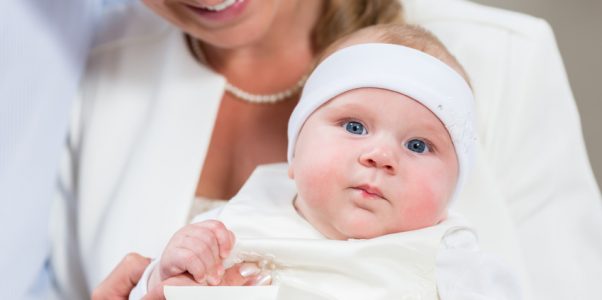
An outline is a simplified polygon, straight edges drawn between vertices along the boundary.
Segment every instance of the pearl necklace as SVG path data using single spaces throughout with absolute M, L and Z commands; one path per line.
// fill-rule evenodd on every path
M 231 83 L 226 78 L 225 90 L 237 98 L 250 103 L 259 104 L 274 104 L 286 100 L 298 92 L 304 85 L 309 75 L 304 75 L 292 86 L 285 90 L 271 94 L 252 94 L 237 87 Z M 204 60 L 204 55 L 199 42 L 191 37 L 187 35 L 193 52 L 193 55 L 198 59 L 202 61 Z

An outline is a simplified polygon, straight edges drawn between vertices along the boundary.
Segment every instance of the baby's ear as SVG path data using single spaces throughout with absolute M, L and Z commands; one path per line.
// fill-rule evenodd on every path
M 294 179 L 293 162 L 293 161 L 292 159 L 288 166 L 288 176 L 290 179 Z

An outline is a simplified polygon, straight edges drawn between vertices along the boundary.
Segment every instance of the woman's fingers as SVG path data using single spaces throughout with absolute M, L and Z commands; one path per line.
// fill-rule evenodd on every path
M 156 287 L 151 290 L 149 290 L 147 294 L 141 299 L 146 300 L 161 300 L 165 299 L 164 292 L 164 286 L 192 286 L 199 285 L 195 280 L 190 274 L 182 274 L 167 279 L 163 281 Z
M 256 263 L 249 263 L 245 262 L 240 264 L 235 265 L 225 271 L 224 277 L 223 277 L 221 285 L 230 286 L 238 286 L 255 285 L 252 283 L 256 282 L 261 273 L 261 270 Z
M 226 270 L 223 279 L 220 284 L 224 286 L 237 286 L 260 285 L 265 285 L 270 283 L 271 277 L 269 274 L 263 273 L 256 263 L 241 263 L 243 264 L 238 264 Z M 164 280 L 161 284 L 149 291 L 142 300 L 161 300 L 165 299 L 164 292 L 164 286 L 196 286 L 201 285 L 189 274 L 182 274 Z
M 109 275 L 93 292 L 92 299 L 96 300 L 111 299 L 128 299 L 130 292 L 138 282 L 144 271 L 150 262 L 151 260 L 136 253 L 128 253 L 122 260 L 113 270 Z

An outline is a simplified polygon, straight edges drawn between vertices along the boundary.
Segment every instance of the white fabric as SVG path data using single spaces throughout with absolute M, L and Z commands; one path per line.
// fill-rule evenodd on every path
M 326 58 L 315 68 L 305 84 L 301 97 L 289 120 L 288 127 L 288 161 L 292 161 L 298 135 L 307 119 L 321 106 L 342 93 L 359 88 L 381 88 L 397 92 L 412 98 L 426 107 L 439 118 L 449 133 L 453 143 L 458 162 L 458 178 L 454 195 L 452 201 L 456 199 L 474 159 L 475 142 L 474 115 L 474 99 L 469 85 L 456 71 L 435 57 L 415 49 L 395 44 L 375 43 L 366 43 L 346 47 L 338 50 Z
M 53 191 L 63 144 L 67 134 L 71 106 L 90 46 L 93 29 L 97 14 L 100 10 L 100 0 L 1 0 L 0 5 L 0 220 L 0 235 L 2 239 L 0 250 L 0 299 L 51 299 L 51 275 L 48 266 L 50 247 L 48 228 Z
M 481 249 L 500 256 L 518 270 L 522 286 L 532 287 L 533 299 L 602 299 L 598 279 L 602 277 L 602 201 L 587 160 L 577 112 L 551 30 L 545 22 L 522 15 L 485 7 L 461 0 L 408 0 L 404 2 L 407 21 L 422 25 L 432 30 L 457 57 L 470 75 L 477 105 L 478 139 L 476 165 L 456 204 L 460 213 L 467 218 L 479 233 Z M 224 84 L 223 78 L 197 64 L 187 51 L 180 33 L 150 13 L 137 1 L 123 13 L 124 22 L 118 22 L 122 37 L 96 48 L 90 61 L 71 129 L 71 138 L 62 171 L 61 187 L 54 216 L 55 221 L 53 259 L 58 284 L 68 289 L 89 290 L 98 284 L 127 253 L 134 251 L 156 258 L 174 232 L 185 224 L 209 141 Z M 81 293 L 78 300 L 90 295 Z
M 521 299 L 516 277 L 496 259 L 480 251 L 474 234 L 459 215 L 452 213 L 449 219 L 435 226 L 418 230 L 383 236 L 376 239 L 340 241 L 328 240 L 301 217 L 295 210 L 292 204 L 296 191 L 293 181 L 287 178 L 287 164 L 273 164 L 258 167 L 238 194 L 223 207 L 195 217 L 193 223 L 211 219 L 220 220 L 235 233 L 237 240 L 234 250 L 225 263 L 227 267 L 237 262 L 265 260 L 275 265 L 272 285 L 280 287 L 271 299 L 399 299 L 405 297 L 415 299 L 453 299 L 466 299 L 467 295 L 477 295 L 482 299 Z M 209 299 L 209 295 L 224 299 L 246 299 L 256 293 L 265 293 L 263 288 L 246 289 L 232 288 L 197 287 L 196 289 L 184 288 L 181 296 L 167 298 L 171 300 L 196 299 Z M 144 294 L 149 272 L 154 266 L 149 265 L 140 283 L 132 293 L 129 299 L 140 299 Z

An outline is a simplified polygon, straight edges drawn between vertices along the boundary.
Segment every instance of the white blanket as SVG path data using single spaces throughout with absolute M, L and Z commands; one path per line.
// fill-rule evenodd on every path
M 498 261 L 479 252 L 474 235 L 462 218 L 454 214 L 438 225 L 418 230 L 393 234 L 367 240 L 328 240 L 296 213 L 292 203 L 295 193 L 294 183 L 286 177 L 286 164 L 259 166 L 239 194 L 219 210 L 197 216 L 193 222 L 198 222 L 212 218 L 220 219 L 237 237 L 236 247 L 226 262 L 227 266 L 244 261 L 256 261 L 273 275 L 272 285 L 255 287 L 166 287 L 165 292 L 168 300 L 203 299 L 399 299 L 404 296 L 410 299 L 438 299 L 438 292 L 443 293 L 441 299 L 462 299 L 468 294 L 479 295 L 484 299 L 501 296 L 507 299 L 520 299 L 517 281 Z M 492 285 L 488 281 L 496 276 L 499 281 Z

